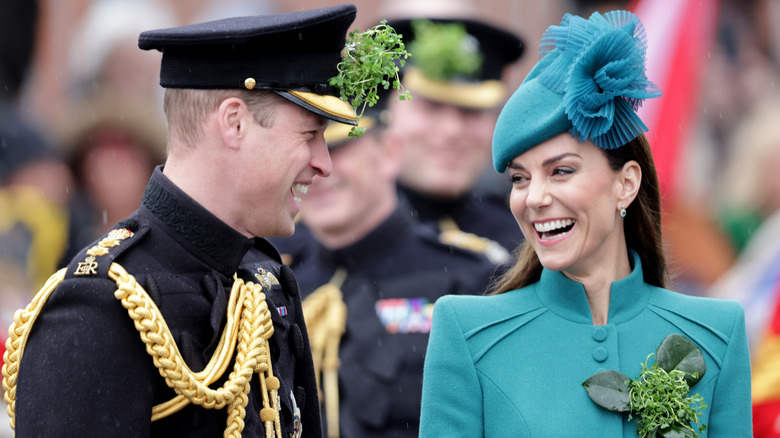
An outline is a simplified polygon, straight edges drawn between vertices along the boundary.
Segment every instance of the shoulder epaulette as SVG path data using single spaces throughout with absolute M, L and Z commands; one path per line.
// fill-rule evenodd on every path
M 116 228 L 109 231 L 106 235 L 91 246 L 84 249 L 70 262 L 65 274 L 65 278 L 89 277 L 108 278 L 109 269 L 114 260 L 121 254 L 131 247 L 143 237 L 148 230 L 148 227 L 136 227 Z
M 447 229 L 439 233 L 439 241 L 444 244 L 455 247 L 465 249 L 484 254 L 493 264 L 502 264 L 508 262 L 511 257 L 510 253 L 498 243 L 492 240 L 470 233 L 454 229 Z

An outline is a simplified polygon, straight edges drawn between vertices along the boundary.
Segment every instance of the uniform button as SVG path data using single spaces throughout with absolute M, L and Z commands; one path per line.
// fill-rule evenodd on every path
M 593 350 L 593 358 L 598 362 L 604 362 L 608 357 L 608 352 L 605 348 L 601 347 L 599 347 Z
M 593 339 L 599 342 L 600 342 L 604 341 L 607 337 L 608 334 L 606 329 L 603 327 L 599 326 L 594 328 L 592 333 Z

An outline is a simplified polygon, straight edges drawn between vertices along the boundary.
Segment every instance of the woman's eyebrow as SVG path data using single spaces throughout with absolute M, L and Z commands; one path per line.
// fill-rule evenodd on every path
M 542 162 L 542 167 L 546 167 L 551 165 L 569 156 L 578 157 L 576 158 L 581 158 L 581 155 L 571 152 L 567 152 L 547 159 Z M 517 170 L 525 170 L 525 167 L 521 164 L 513 161 L 508 164 L 507 168 L 508 167 Z
M 582 157 L 578 154 L 571 152 L 567 152 L 547 159 L 543 161 L 542 166 L 545 167 L 549 166 L 569 156 L 578 157 L 576 158 L 580 158 Z

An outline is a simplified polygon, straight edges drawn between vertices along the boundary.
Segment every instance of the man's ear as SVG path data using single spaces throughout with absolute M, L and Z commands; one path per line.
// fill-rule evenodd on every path
M 246 129 L 251 116 L 244 101 L 236 97 L 229 97 L 221 102 L 218 108 L 217 115 L 220 132 L 224 145 L 230 148 L 238 148 L 246 134 Z
M 620 177 L 621 189 L 619 195 L 619 202 L 618 209 L 621 209 L 620 205 L 626 208 L 633 202 L 637 195 L 641 184 L 642 174 L 641 168 L 637 162 L 633 160 L 631 160 L 625 163 L 620 173 Z

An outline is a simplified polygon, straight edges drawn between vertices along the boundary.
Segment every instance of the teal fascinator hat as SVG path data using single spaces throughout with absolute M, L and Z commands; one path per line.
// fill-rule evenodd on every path
M 645 66 L 647 42 L 644 28 L 638 17 L 629 11 L 613 11 L 603 14 L 595 12 L 587 19 L 566 13 L 559 25 L 550 26 L 542 36 L 539 52 L 541 58 L 504 106 L 498 118 L 493 139 L 493 165 L 498 172 L 503 172 L 512 159 L 535 146 L 567 130 L 582 143 L 587 140 L 604 149 L 613 149 L 624 145 L 649 130 L 636 113 L 644 99 L 661 96 L 659 89 L 647 79 Z

